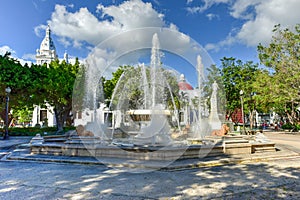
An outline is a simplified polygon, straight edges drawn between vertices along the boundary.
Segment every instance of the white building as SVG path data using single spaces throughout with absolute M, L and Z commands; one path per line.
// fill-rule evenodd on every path
M 193 101 L 193 100 L 198 99 L 199 95 L 199 90 L 197 89 L 195 89 L 187 82 L 186 81 L 184 74 L 180 74 L 180 79 L 178 83 L 179 91 L 179 95 L 182 99 L 184 103 L 183 106 L 179 112 L 180 114 L 180 124 L 183 125 L 190 125 L 195 119 L 197 111 L 196 111 L 198 108 L 194 106 L 191 106 Z
M 50 62 L 56 59 L 58 59 L 58 57 L 56 53 L 56 49 L 53 41 L 51 37 L 51 31 L 49 25 L 47 27 L 45 36 L 41 43 L 40 47 L 41 48 L 36 50 L 36 64 L 41 65 L 45 64 L 50 64 Z M 41 107 L 39 105 L 35 105 L 34 108 L 32 119 L 32 126 L 40 125 L 43 126 L 55 126 L 56 124 L 55 116 L 54 114 L 53 107 L 52 107 L 48 104 L 45 105 L 47 106 Z M 68 56 L 66 52 L 64 55 L 64 59 L 68 62 Z
M 102 103 L 101 102 L 99 108 L 94 111 L 95 110 L 86 109 L 82 111 L 74 113 L 74 126 L 82 125 L 86 126 L 88 122 L 93 122 L 96 120 L 101 124 L 106 124 L 107 128 L 111 127 L 118 128 L 120 127 L 122 122 L 123 122 L 122 117 L 121 111 L 117 110 L 111 111 L 106 106 L 106 104 Z

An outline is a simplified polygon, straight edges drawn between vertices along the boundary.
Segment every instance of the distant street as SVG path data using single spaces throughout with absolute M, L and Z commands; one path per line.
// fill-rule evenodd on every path
M 288 132 L 289 133 L 281 132 L 265 132 L 264 134 L 271 140 L 277 144 L 279 145 L 283 145 L 287 147 L 288 148 L 292 148 L 293 151 L 300 153 L 300 133 L 296 132 L 298 133 Z

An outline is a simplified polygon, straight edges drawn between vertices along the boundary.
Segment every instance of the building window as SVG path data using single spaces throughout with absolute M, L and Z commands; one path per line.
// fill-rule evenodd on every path
M 184 112 L 180 112 L 179 115 L 179 120 L 180 122 L 184 122 Z
M 47 110 L 40 110 L 40 121 L 43 122 L 47 120 Z

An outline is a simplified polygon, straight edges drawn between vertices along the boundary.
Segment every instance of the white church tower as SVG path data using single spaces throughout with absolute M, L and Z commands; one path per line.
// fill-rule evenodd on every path
M 51 37 L 51 32 L 49 24 L 47 27 L 45 36 L 41 43 L 40 47 L 41 48 L 36 50 L 36 64 L 38 65 L 49 64 L 54 60 L 58 58 L 56 53 L 56 49 L 53 41 Z M 39 105 L 35 105 L 34 108 L 32 120 L 32 126 L 44 126 L 42 127 L 49 126 L 55 126 L 56 124 L 54 112 L 52 107 L 48 104 L 46 104 L 46 107 L 40 107 Z M 68 58 L 68 56 L 65 52 L 64 58 Z
M 46 34 L 45 37 L 41 43 L 40 47 L 41 48 L 36 50 L 36 64 L 41 65 L 42 65 L 45 63 L 49 64 L 52 61 L 56 59 L 57 59 L 56 49 L 52 39 L 51 37 L 51 33 L 50 26 L 48 25 L 46 30 Z

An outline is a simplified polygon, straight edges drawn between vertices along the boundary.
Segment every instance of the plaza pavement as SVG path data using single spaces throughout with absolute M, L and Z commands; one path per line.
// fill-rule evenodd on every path
M 170 170 L 149 170 L 141 169 L 133 170 L 112 165 L 90 164 L 78 164 L 81 162 L 52 162 L 38 161 L 33 159 L 29 160 L 16 159 L 11 160 L 7 159 L 16 145 L 29 142 L 30 138 L 12 138 L 8 141 L 0 141 L 0 148 L 2 152 L 2 159 L 0 163 L 0 199 L 117 199 L 300 199 L 300 182 L 299 178 L 300 174 L 300 134 L 295 135 L 284 133 L 265 133 L 270 139 L 276 141 L 277 147 L 281 149 L 281 156 L 272 156 L 268 155 L 266 159 L 253 159 L 239 157 L 240 160 L 247 159 L 241 162 L 221 162 L 221 164 L 204 165 L 200 166 L 196 165 L 188 169 L 178 168 L 170 168 Z
M 23 136 L 18 137 L 14 137 L 10 136 L 8 140 L 2 140 L 2 137 L 0 137 L 0 159 L 4 156 L 8 154 L 11 151 L 15 149 L 18 145 L 23 144 L 29 143 L 32 137 L 21 137 Z

